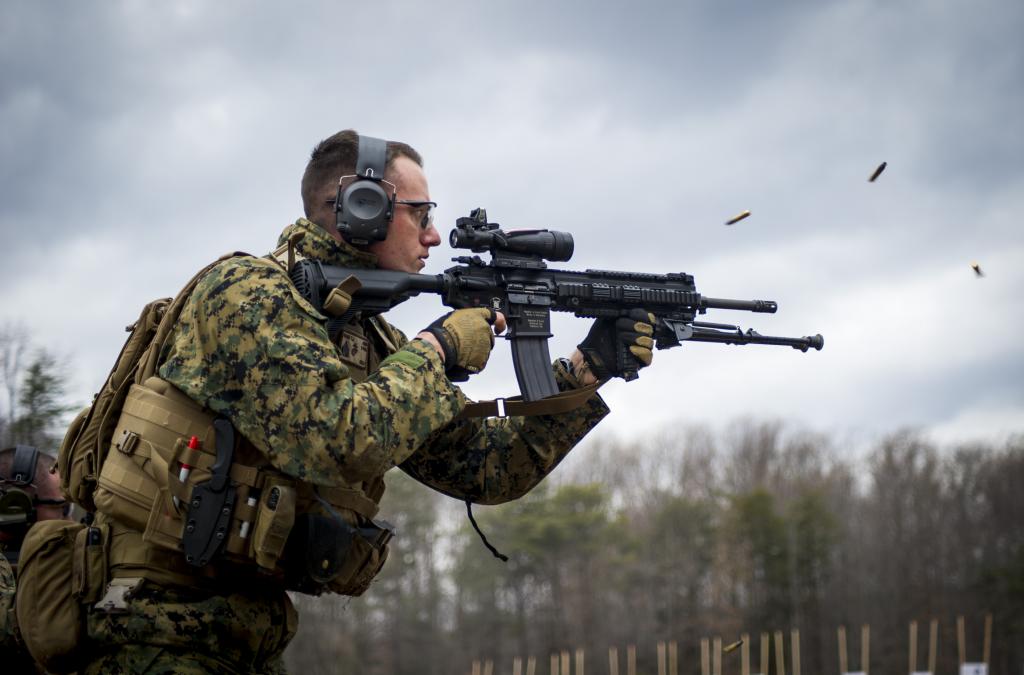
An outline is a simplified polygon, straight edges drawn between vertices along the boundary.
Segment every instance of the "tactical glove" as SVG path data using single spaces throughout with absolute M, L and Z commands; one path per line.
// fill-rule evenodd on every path
M 438 340 L 444 352 L 446 373 L 451 381 L 465 381 L 470 374 L 479 373 L 486 365 L 495 339 L 492 327 L 496 319 L 496 313 L 490 308 L 458 309 L 439 318 L 424 329 Z
M 598 380 L 604 381 L 613 377 L 620 377 L 628 381 L 636 378 L 639 369 L 650 365 L 653 357 L 653 336 L 656 317 L 642 309 L 631 309 L 624 315 L 617 318 L 600 318 L 595 320 L 588 334 L 578 347 L 591 371 Z

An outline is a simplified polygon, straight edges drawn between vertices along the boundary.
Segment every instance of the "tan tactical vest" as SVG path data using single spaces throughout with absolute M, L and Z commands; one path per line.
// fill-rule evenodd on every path
M 327 591 L 350 595 L 361 595 L 386 560 L 390 528 L 374 521 L 384 488 L 382 475 L 368 482 L 321 488 L 289 477 L 271 466 L 265 456 L 238 433 L 228 474 L 234 490 L 231 508 L 224 508 L 215 530 L 221 546 L 212 560 L 187 560 L 182 543 L 184 530 L 195 525 L 196 487 L 212 479 L 217 457 L 215 415 L 155 375 L 156 358 L 145 359 L 129 388 L 91 495 L 100 523 L 109 528 L 109 576 L 132 587 L 140 578 L 178 587 L 219 590 L 251 584 L 254 579 L 313 594 Z M 340 354 L 354 380 L 361 382 L 378 367 L 382 357 L 397 349 L 397 335 L 381 320 L 349 324 L 336 338 Z M 155 343 L 165 340 L 185 298 L 180 295 L 162 318 Z M 290 536 L 302 524 L 304 536 Z M 159 354 L 160 344 L 154 344 L 150 354 Z M 309 540 L 296 549 L 295 540 Z M 191 468 L 182 482 L 184 465 Z

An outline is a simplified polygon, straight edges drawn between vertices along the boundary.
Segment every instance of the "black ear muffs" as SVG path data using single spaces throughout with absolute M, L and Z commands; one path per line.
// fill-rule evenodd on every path
M 25 529 L 36 521 L 35 506 L 32 497 L 19 488 L 10 488 L 0 494 L 0 528 L 20 528 Z
M 384 240 L 393 214 L 395 194 L 395 186 L 384 180 L 387 147 L 385 140 L 360 135 L 356 175 L 343 177 L 340 183 L 335 204 L 337 229 L 344 239 L 352 244 L 361 245 Z
M 9 476 L 0 475 L 0 527 L 9 528 L 26 528 L 36 521 L 35 501 L 22 488 L 31 486 L 34 480 L 39 452 L 35 447 L 17 444 Z

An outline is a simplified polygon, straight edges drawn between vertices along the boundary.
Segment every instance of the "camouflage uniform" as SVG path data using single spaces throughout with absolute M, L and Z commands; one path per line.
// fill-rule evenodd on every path
M 385 472 L 396 465 L 418 480 L 450 496 L 479 503 L 498 503 L 522 496 L 543 479 L 608 411 L 598 395 L 571 413 L 523 418 L 455 419 L 468 400 L 445 376 L 442 360 L 430 344 L 407 338 L 380 318 L 354 320 L 332 344 L 323 317 L 297 291 L 280 265 L 265 258 L 235 257 L 216 266 L 199 283 L 185 307 L 161 357 L 160 376 L 209 409 L 230 419 L 237 430 L 281 472 L 321 487 L 361 484 L 365 492 L 379 502 Z M 86 672 L 161 672 L 183 654 L 190 654 L 199 672 L 266 672 L 266 663 L 276 664 L 295 627 L 295 614 L 283 590 L 246 591 L 222 595 L 198 595 L 149 585 L 132 601 L 128 615 L 91 615 L 89 635 L 108 655 Z M 334 265 L 368 268 L 375 266 L 375 256 L 332 239 L 322 228 L 302 218 L 282 232 L 279 245 L 302 232 L 295 252 Z M 563 391 L 579 386 L 572 376 L 556 361 L 554 377 Z
M 0 654 L 12 653 L 14 649 L 18 648 L 17 637 L 17 626 L 14 608 L 16 589 L 15 576 L 10 564 L 4 555 L 0 551 Z
M 37 672 L 32 659 L 20 639 L 15 611 L 16 580 L 14 572 L 6 557 L 0 551 L 0 661 L 3 665 L 4 672 L 21 673 L 32 673 Z

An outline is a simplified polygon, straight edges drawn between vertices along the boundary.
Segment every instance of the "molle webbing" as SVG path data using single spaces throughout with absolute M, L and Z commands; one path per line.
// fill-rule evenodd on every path
M 368 520 L 377 515 L 378 505 L 358 487 L 317 487 L 288 477 L 267 464 L 265 458 L 243 438 L 228 472 L 238 494 L 231 516 L 223 559 L 198 569 L 186 563 L 181 547 L 181 538 L 194 486 L 208 479 L 216 459 L 215 447 L 214 416 L 161 378 L 151 377 L 142 385 L 131 385 L 114 434 L 114 442 L 101 471 L 96 492 L 97 509 L 120 527 L 111 549 L 111 565 L 119 577 L 141 576 L 165 584 L 206 586 L 202 579 L 223 576 L 227 568 L 234 577 L 244 568 L 249 576 L 257 573 L 256 560 L 261 560 L 260 579 L 281 578 L 277 564 L 281 549 L 267 559 L 254 538 L 267 493 L 276 486 L 294 493 L 294 513 L 304 513 L 323 509 L 322 501 L 356 523 L 356 513 Z M 182 483 L 177 474 L 184 463 L 191 467 L 188 479 Z M 188 438 L 197 437 L 199 449 L 188 448 Z
M 163 447 L 178 446 L 174 456 L 180 456 L 199 473 L 209 473 L 217 456 L 211 452 L 193 453 L 184 458 L 181 452 L 188 439 L 194 435 L 198 437 L 202 448 L 214 448 L 213 415 L 209 410 L 198 405 L 168 382 L 155 376 L 129 393 L 123 408 L 124 413 L 159 426 L 158 433 L 174 429 L 161 439 Z M 316 490 L 320 497 L 334 506 L 354 511 L 367 518 L 376 517 L 379 505 L 356 488 L 319 486 Z M 262 488 L 264 484 L 262 473 L 275 472 L 270 466 L 249 466 L 235 460 L 231 467 L 230 475 L 235 482 L 253 488 Z M 300 500 L 315 501 L 312 484 L 299 483 L 298 490 Z M 188 487 L 179 481 L 171 481 L 177 485 L 170 490 L 180 498 L 187 496 Z M 152 447 L 152 442 L 159 440 L 155 438 L 148 444 L 139 444 L 140 447 Z

